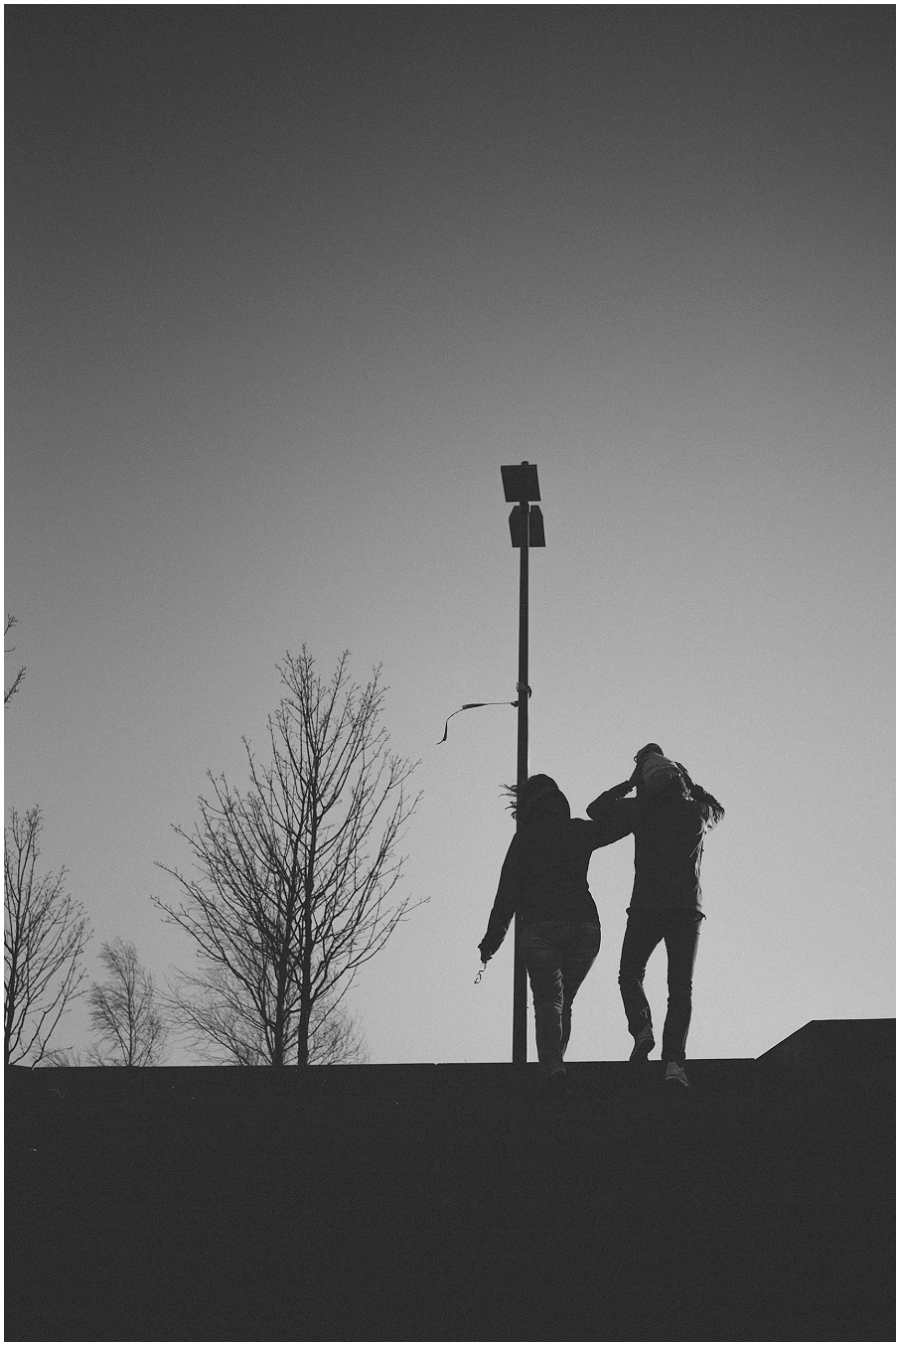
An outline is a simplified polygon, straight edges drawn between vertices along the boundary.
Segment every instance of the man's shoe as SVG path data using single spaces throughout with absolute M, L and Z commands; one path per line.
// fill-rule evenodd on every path
M 545 1089 L 548 1094 L 553 1097 L 562 1097 L 568 1095 L 569 1091 L 565 1067 L 559 1067 L 551 1072 L 545 1082 Z
M 635 1036 L 633 1049 L 630 1058 L 630 1062 L 646 1061 L 650 1053 L 656 1045 L 652 1028 L 648 1024 Z
M 689 1082 L 685 1073 L 684 1069 L 675 1062 L 668 1062 L 666 1066 L 665 1079 L 666 1084 L 675 1084 L 684 1087 L 689 1087 Z

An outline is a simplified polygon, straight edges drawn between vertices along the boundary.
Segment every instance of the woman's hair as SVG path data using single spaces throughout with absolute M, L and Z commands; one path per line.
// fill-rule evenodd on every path
M 706 805 L 709 809 L 714 822 L 719 823 L 724 816 L 725 811 L 722 805 L 709 793 L 701 786 L 694 783 L 683 764 L 675 762 L 681 773 L 692 799 Z
M 531 822 L 544 811 L 544 805 L 552 797 L 562 798 L 568 811 L 568 802 L 555 781 L 545 773 L 528 777 L 524 783 L 520 794 L 516 786 L 505 785 L 501 788 L 510 798 L 509 808 L 515 818 L 523 823 Z

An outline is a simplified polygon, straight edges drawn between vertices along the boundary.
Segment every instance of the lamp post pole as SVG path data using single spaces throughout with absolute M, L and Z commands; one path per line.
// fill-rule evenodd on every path
M 529 613 L 529 554 L 531 546 L 545 546 L 542 511 L 529 503 L 540 499 L 536 466 L 525 461 L 520 465 L 501 468 L 506 499 L 516 502 L 509 519 L 512 545 L 520 549 L 518 668 L 517 695 L 517 762 L 516 785 L 518 798 L 528 777 L 528 703 L 530 688 L 528 683 Z M 514 1064 L 525 1064 L 527 1060 L 527 979 L 518 916 L 514 925 L 514 972 L 513 989 L 512 1060 Z M 522 825 L 520 814 L 517 818 L 517 828 Z
M 528 681 L 528 633 L 529 563 L 529 503 L 524 501 L 520 503 L 521 523 L 519 601 L 519 639 L 517 695 L 517 797 L 521 799 L 522 789 L 528 777 L 528 704 L 530 692 Z M 514 967 L 512 1033 L 512 1060 L 514 1064 L 525 1064 L 527 1060 L 527 977 L 522 946 L 520 921 L 517 914 L 514 925 Z M 521 825 L 521 817 L 517 816 L 517 830 Z

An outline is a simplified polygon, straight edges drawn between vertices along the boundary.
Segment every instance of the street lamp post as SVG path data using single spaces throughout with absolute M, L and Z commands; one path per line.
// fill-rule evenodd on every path
M 541 499 L 536 466 L 525 461 L 519 465 L 503 466 L 501 471 L 506 501 L 515 503 L 509 517 L 512 546 L 520 551 L 519 620 L 517 701 L 517 764 L 516 785 L 519 796 L 528 775 L 528 699 L 531 693 L 528 681 L 528 644 L 529 548 L 545 545 L 543 518 L 540 508 L 530 503 Z M 524 1064 L 527 1060 L 527 977 L 521 945 L 519 921 L 516 917 L 514 931 L 514 967 L 512 1059 L 514 1064 Z M 522 825 L 520 815 L 517 819 L 517 828 Z

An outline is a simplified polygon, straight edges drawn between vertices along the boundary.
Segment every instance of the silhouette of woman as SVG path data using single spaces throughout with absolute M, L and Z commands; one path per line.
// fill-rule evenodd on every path
M 666 944 L 668 966 L 668 1002 L 662 1046 L 666 1083 L 687 1087 L 689 1083 L 684 1069 L 687 1037 L 692 1011 L 692 980 L 702 918 L 700 872 L 705 835 L 724 817 L 724 809 L 713 796 L 694 784 L 683 765 L 663 756 L 660 746 L 650 742 L 635 755 L 635 769 L 630 779 L 601 794 L 586 810 L 590 818 L 605 823 L 611 841 L 632 833 L 635 838 L 635 878 L 621 955 L 618 979 L 629 1029 L 635 1041 L 630 1060 L 646 1060 L 655 1045 L 651 1011 L 642 986 L 648 959 L 661 940 Z M 623 798 L 636 788 L 636 799 Z
M 572 818 L 568 801 L 552 777 L 540 774 L 527 778 L 513 810 L 519 825 L 503 863 L 498 889 L 485 935 L 478 950 L 486 963 L 501 945 L 513 916 L 518 915 L 525 962 L 532 990 L 537 1050 L 543 1084 L 553 1092 L 567 1093 L 564 1057 L 570 1034 L 573 999 L 599 952 L 601 933 L 598 913 L 586 879 L 592 852 L 609 841 L 605 823 Z

